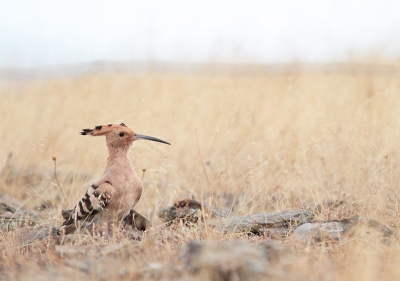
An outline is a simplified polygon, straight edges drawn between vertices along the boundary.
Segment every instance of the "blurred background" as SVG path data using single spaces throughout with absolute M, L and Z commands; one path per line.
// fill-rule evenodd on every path
M 23 197 L 40 195 L 51 201 L 61 197 L 53 179 L 53 157 L 57 158 L 60 178 L 66 185 L 67 201 L 62 201 L 65 207 L 71 205 L 86 188 L 91 179 L 101 175 L 107 155 L 104 141 L 79 136 L 80 129 L 102 124 L 124 122 L 139 133 L 161 138 L 172 143 L 171 148 L 138 141 L 130 152 L 136 170 L 146 169 L 147 194 L 137 207 L 152 217 L 159 207 L 182 198 L 200 197 L 201 190 L 214 201 L 220 191 L 228 194 L 242 193 L 250 197 L 241 199 L 243 213 L 253 209 L 280 210 L 303 202 L 322 201 L 327 197 L 340 199 L 345 194 L 364 194 L 365 189 L 374 188 L 378 179 L 384 182 L 392 178 L 375 169 L 368 178 L 364 173 L 370 169 L 371 163 L 393 165 L 386 159 L 397 161 L 400 133 L 399 95 L 400 59 L 400 1 L 256 1 L 4 1 L 0 4 L 0 165 L 5 193 L 11 187 Z M 321 193 L 304 196 L 313 187 Z M 252 196 L 260 193 L 266 197 L 256 201 Z M 167 185 L 169 197 L 160 197 Z M 277 198 L 273 205 L 265 205 L 273 196 Z
M 0 6 L 0 70 L 3 75 L 16 72 L 43 75 L 80 73 L 95 69 L 112 70 L 116 67 L 142 71 L 151 67 L 164 68 L 173 67 L 172 63 L 210 63 L 270 65 L 295 62 L 313 64 L 347 62 L 398 62 L 400 54 L 400 2 L 393 0 L 346 1 L 342 0 L 310 1 L 254 1 L 116 1 L 1 1 Z M 148 62 L 154 63 L 149 67 Z
M 151 220 L 154 227 L 141 251 L 128 247 L 129 255 L 121 254 L 111 263 L 108 253 L 100 263 L 95 255 L 85 270 L 76 259 L 65 268 L 49 246 L 39 246 L 9 248 L 10 241 L 17 241 L 13 233 L 7 236 L 0 232 L 0 273 L 8 280 L 32 280 L 32 276 L 45 276 L 40 280 L 52 280 L 121 279 L 121 272 L 128 272 L 126 280 L 183 280 L 170 265 L 178 260 L 180 246 L 193 239 L 233 240 L 240 237 L 256 243 L 253 236 L 192 228 L 166 229 L 158 214 L 161 209 L 188 197 L 228 211 L 231 218 L 264 212 L 309 209 L 317 221 L 341 220 L 356 217 L 375 220 L 392 228 L 398 234 L 388 244 L 353 233 L 337 247 L 323 239 L 321 248 L 303 247 L 292 243 L 291 236 L 280 239 L 302 258 L 289 258 L 276 280 L 400 280 L 400 245 L 398 237 L 400 220 L 400 0 L 254 1 L 44 1 L 0 0 L 0 197 L 17 200 L 20 211 L 33 210 L 42 216 L 37 224 L 58 226 L 62 224 L 61 209 L 72 209 L 91 184 L 101 177 L 108 154 L 104 139 L 81 136 L 78 131 L 98 125 L 123 122 L 140 134 L 153 136 L 171 142 L 171 146 L 137 140 L 128 153 L 136 170 L 143 179 L 144 190 L 135 210 Z M 152 278 L 139 277 L 148 267 Z M 115 270 L 123 263 L 127 271 Z M 161 268 L 166 275 L 158 275 L 156 268 Z

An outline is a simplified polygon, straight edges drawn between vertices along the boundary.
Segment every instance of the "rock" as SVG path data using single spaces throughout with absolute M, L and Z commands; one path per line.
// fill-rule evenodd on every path
M 275 240 L 269 239 L 268 239 L 261 242 L 257 245 L 262 251 L 265 257 L 270 263 L 271 265 L 284 264 L 290 263 L 293 261 L 292 256 L 292 251 L 287 247 L 280 243 Z
M 382 234 L 385 238 L 389 238 L 390 237 L 394 234 L 392 230 L 388 227 L 375 220 L 371 219 L 364 220 L 365 224 L 366 222 L 367 227 L 372 228 L 376 230 Z M 360 218 L 359 219 L 360 221 Z
M 158 216 L 166 222 L 171 222 L 177 219 L 181 219 L 186 222 L 197 223 L 198 219 L 202 214 L 202 207 L 201 203 L 195 200 L 187 199 L 175 202 L 173 206 L 169 206 L 164 208 L 159 211 Z
M 276 244 L 272 242 L 269 246 L 263 245 L 253 245 L 243 240 L 233 240 L 235 241 L 199 242 L 190 242 L 181 252 L 180 257 L 184 264 L 185 268 L 192 276 L 201 280 L 259 280 L 268 276 L 273 276 L 282 275 L 283 273 L 272 267 L 270 261 L 274 259 L 279 253 L 279 247 L 275 248 Z
M 123 218 L 123 222 L 124 226 L 129 225 L 134 229 L 136 229 L 140 231 L 145 231 L 151 226 L 151 222 L 146 218 L 133 209 L 131 209 L 129 214 L 127 215 Z
M 295 237 L 300 239 L 306 242 L 312 240 L 316 242 L 329 241 L 337 241 L 341 239 L 345 232 L 345 225 L 340 222 L 325 222 L 323 223 L 306 223 L 296 228 L 293 234 Z
M 133 243 L 132 241 L 121 243 L 115 243 L 102 244 L 96 243 L 87 245 L 87 243 L 93 243 L 93 240 L 87 239 L 84 244 L 78 245 L 56 245 L 54 248 L 54 252 L 60 257 L 66 260 L 67 259 L 86 260 L 94 258 L 94 259 L 98 260 L 104 257 L 112 258 L 118 260 L 122 256 L 129 257 L 133 257 L 139 255 L 141 250 L 141 245 L 139 242 Z
M 31 228 L 27 227 L 25 228 L 7 232 L 0 239 L 0 244 L 3 249 L 8 250 L 6 249 L 17 248 L 27 246 L 37 242 L 47 243 L 51 242 L 52 243 L 57 243 L 57 238 L 56 231 L 57 229 L 53 226 L 48 226 L 44 227 L 36 228 Z
M 49 226 L 51 227 L 45 227 L 37 229 L 32 229 L 28 228 L 24 229 L 19 232 L 20 242 L 21 245 L 27 245 L 32 243 L 37 240 L 42 241 L 42 240 L 55 239 L 57 238 L 57 228 L 53 226 Z
M 239 216 L 226 219 L 225 225 L 219 220 L 208 220 L 209 225 L 222 231 L 239 232 L 244 232 L 264 235 L 268 237 L 277 238 L 286 237 L 294 230 L 294 236 L 304 241 L 312 240 L 317 242 L 326 241 L 338 241 L 348 234 L 358 226 L 363 225 L 370 229 L 374 229 L 380 233 L 385 237 L 390 237 L 393 233 L 391 229 L 374 220 L 364 219 L 357 216 L 349 219 L 328 221 L 324 222 L 312 222 L 314 215 L 305 209 L 277 212 L 269 212 L 245 216 Z M 174 205 L 161 209 L 158 216 L 168 223 L 174 220 L 182 220 L 186 223 L 195 223 L 203 216 L 201 203 L 195 200 L 188 199 L 177 201 Z M 211 214 L 225 219 L 229 212 L 227 210 L 219 211 L 209 205 L 204 204 L 203 208 L 207 216 Z M 341 201 L 333 204 L 335 206 L 340 206 L 345 203 Z
M 299 209 L 299 210 L 276 212 L 269 212 L 246 216 L 235 217 L 229 221 L 226 227 L 229 231 L 238 232 L 250 232 L 256 234 L 263 234 L 268 232 L 277 234 L 278 233 L 284 234 L 289 232 L 292 228 L 298 225 L 306 223 L 312 220 L 313 216 L 310 212 L 304 209 Z
M 3 214 L 8 212 L 13 213 L 17 212 L 19 210 L 23 210 L 22 207 L 23 204 L 12 196 L 8 194 L 5 194 L 0 196 L 0 214 Z
M 359 227 L 366 227 L 367 229 L 374 230 L 378 232 L 386 238 L 392 236 L 393 232 L 390 228 L 387 227 L 375 220 L 367 219 L 362 218 L 358 216 L 347 219 L 339 220 L 317 223 L 307 223 L 300 226 L 292 233 L 297 238 L 305 242 L 311 241 L 316 242 L 326 242 L 343 241 L 347 239 L 349 235 L 354 233 Z
M 14 213 L 6 212 L 8 213 L 1 214 L 0 217 L 0 229 L 2 232 L 6 232 L 15 230 L 21 228 L 27 227 L 31 227 L 36 225 L 38 220 L 38 216 L 34 213 L 26 212 L 22 212 Z
M 202 204 L 198 201 L 191 199 L 186 199 L 175 202 L 173 206 L 169 206 L 164 208 L 159 211 L 158 216 L 166 222 L 171 222 L 177 219 L 183 219 L 186 221 L 197 222 L 198 218 L 202 216 Z M 203 207 L 206 215 L 216 216 L 217 217 L 224 218 L 228 216 L 230 212 L 228 208 L 218 208 L 218 209 L 204 201 Z
M 83 246 L 61 245 L 57 245 L 55 248 L 55 252 L 61 256 L 62 257 L 71 257 L 79 255 L 88 256 L 101 256 L 108 255 L 112 253 L 119 252 L 124 249 L 127 246 L 123 244 L 109 244 L 107 245 L 95 245 Z
M 304 209 L 290 211 L 262 213 L 248 216 L 235 217 L 229 220 L 225 228 L 225 230 L 236 232 L 251 232 L 257 234 L 264 234 L 270 237 L 280 237 L 287 236 L 292 228 L 296 226 L 310 221 L 314 216 L 308 211 Z M 178 201 L 172 206 L 165 207 L 159 211 L 159 217 L 165 221 L 170 223 L 175 220 L 182 220 L 186 223 L 197 223 L 198 219 L 202 217 L 202 206 L 200 202 L 190 199 L 186 199 L 184 200 Z M 204 208 L 206 215 L 213 215 L 218 217 L 225 218 L 229 213 L 228 209 L 218 210 L 209 204 L 204 204 Z M 214 227 L 223 229 L 220 222 L 210 221 L 210 222 Z
M 188 245 L 182 256 L 187 270 L 194 274 L 207 276 L 211 279 L 231 280 L 232 279 L 253 279 L 257 277 L 260 277 L 265 274 L 265 264 L 268 262 L 264 258 L 261 252 L 243 241 L 242 241 L 220 243 L 212 242 L 205 243 L 193 242 Z
M 0 231 L 5 232 L 10 231 L 29 226 L 29 227 L 36 226 L 39 216 L 36 212 L 32 211 L 28 212 L 22 207 L 23 203 L 19 201 L 12 196 L 7 194 L 0 196 Z

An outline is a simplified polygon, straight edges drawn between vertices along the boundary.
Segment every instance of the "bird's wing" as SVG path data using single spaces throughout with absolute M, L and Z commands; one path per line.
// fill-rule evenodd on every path
M 69 233 L 75 230 L 76 224 L 77 221 L 88 220 L 93 216 L 101 212 L 109 204 L 112 199 L 115 190 L 111 183 L 106 181 L 98 185 L 93 184 L 88 190 L 83 197 L 74 208 L 57 232 L 59 235 L 65 229 L 67 233 Z M 74 226 L 72 231 L 67 231 L 67 227 L 71 227 L 69 226 Z

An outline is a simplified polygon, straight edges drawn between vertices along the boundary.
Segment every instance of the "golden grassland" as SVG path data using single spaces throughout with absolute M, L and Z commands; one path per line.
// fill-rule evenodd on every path
M 9 233 L 2 233 L 0 265 L 1 279 L 30 280 L 122 278 L 128 280 L 170 280 L 191 278 L 180 267 L 179 253 L 182 246 L 193 239 L 219 241 L 241 239 L 256 243 L 269 238 L 230 233 L 222 234 L 209 228 L 187 228 L 181 225 L 173 229 L 166 227 L 156 214 L 159 210 L 177 200 L 191 198 L 208 201 L 217 206 L 233 207 L 231 215 L 247 215 L 262 212 L 314 207 L 325 202 L 343 201 L 347 206 L 338 211 L 323 210 L 315 214 L 318 220 L 342 219 L 357 215 L 377 220 L 393 229 L 396 234 L 388 244 L 369 234 L 354 236 L 346 242 L 328 246 L 301 243 L 288 237 L 278 241 L 294 251 L 296 256 L 284 273 L 282 280 L 395 280 L 400 278 L 400 242 L 396 235 L 400 222 L 400 78 L 395 76 L 349 73 L 294 72 L 285 74 L 252 75 L 160 74 L 133 74 L 127 73 L 93 74 L 77 77 L 39 79 L 21 82 L 4 82 L 0 91 L 0 170 L 6 165 L 8 153 L 14 153 L 6 170 L 0 177 L 0 193 L 14 195 L 29 210 L 46 203 L 48 218 L 43 224 L 59 226 L 62 222 L 61 209 L 71 208 L 81 197 L 91 182 L 102 174 L 107 156 L 105 139 L 80 136 L 79 130 L 102 124 L 124 122 L 138 133 L 157 137 L 170 142 L 171 146 L 145 141 L 136 141 L 129 153 L 138 174 L 144 168 L 144 194 L 135 209 L 150 219 L 153 225 L 141 242 L 125 241 L 130 254 L 120 253 L 110 258 L 106 255 L 86 257 L 90 269 L 84 270 L 77 265 L 71 265 L 55 253 L 51 245 L 36 244 L 20 248 Z M 66 196 L 65 200 L 54 178 L 52 157 L 57 157 L 57 175 Z M 118 243 L 82 239 L 74 244 L 83 246 L 99 243 Z M 154 265 L 163 269 L 157 274 L 142 270 Z

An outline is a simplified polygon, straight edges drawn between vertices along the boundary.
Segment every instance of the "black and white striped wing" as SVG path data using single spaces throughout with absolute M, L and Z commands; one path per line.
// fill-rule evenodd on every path
M 60 234 L 65 228 L 67 234 L 75 230 L 77 221 L 90 221 L 93 216 L 101 212 L 108 205 L 111 200 L 115 190 L 111 184 L 111 183 L 107 181 L 97 186 L 93 184 L 88 190 L 83 197 L 74 208 L 70 213 L 69 211 L 63 213 L 63 217 L 66 219 L 63 224 L 58 230 L 57 233 Z M 74 226 L 71 231 L 67 231 L 67 227 Z M 67 212 L 68 212 L 70 216 L 66 217 Z

